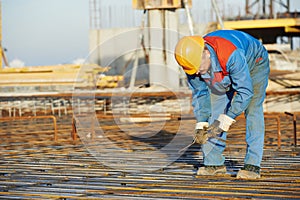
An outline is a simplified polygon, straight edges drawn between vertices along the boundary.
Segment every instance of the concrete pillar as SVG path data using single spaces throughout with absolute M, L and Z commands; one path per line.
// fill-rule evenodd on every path
M 166 57 L 167 77 L 168 82 L 170 87 L 174 89 L 178 89 L 180 80 L 179 82 L 180 73 L 178 65 L 174 57 L 174 50 L 177 43 L 179 39 L 179 33 L 178 35 L 179 29 L 179 25 L 178 21 L 177 12 L 175 11 L 166 10 L 165 13 L 165 28 L 166 26 L 165 37 Z
M 175 89 L 179 88 L 179 73 L 178 66 L 175 62 L 174 56 L 173 54 L 174 48 L 178 40 L 178 36 L 177 32 L 178 26 L 178 19 L 175 12 L 167 10 L 149 10 L 148 14 L 149 34 L 149 43 L 150 47 L 149 58 L 149 76 L 150 84 L 153 85 L 158 84 L 170 88 Z
M 164 53 L 163 48 L 164 50 L 164 29 L 163 31 L 164 25 L 164 10 L 150 10 L 148 11 L 149 37 L 149 44 L 150 48 L 149 57 L 149 75 L 150 85 L 154 85 L 159 83 L 164 85 L 168 83 L 166 83 L 165 74 L 166 72 L 165 67 L 166 63 L 165 62 Z

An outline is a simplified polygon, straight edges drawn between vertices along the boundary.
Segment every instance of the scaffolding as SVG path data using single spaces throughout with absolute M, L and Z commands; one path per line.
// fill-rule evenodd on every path
M 264 18 L 266 19 L 270 19 L 280 17 L 284 16 L 289 15 L 290 11 L 290 0 L 276 0 L 278 1 L 272 0 L 246 0 L 245 10 L 246 12 L 246 16 L 253 16 L 254 19 Z M 276 2 L 279 6 L 281 10 L 283 8 L 284 11 L 283 14 L 281 13 L 276 14 L 279 16 L 275 16 L 274 11 L 275 6 Z

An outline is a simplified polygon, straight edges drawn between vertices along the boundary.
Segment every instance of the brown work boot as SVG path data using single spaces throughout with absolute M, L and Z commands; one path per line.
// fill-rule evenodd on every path
M 237 172 L 237 177 L 235 178 L 242 179 L 257 179 L 261 178 L 260 173 L 260 167 L 252 165 L 247 164 L 243 167 L 245 168 L 240 169 L 238 173 Z
M 197 172 L 197 175 L 206 175 L 210 176 L 217 175 L 222 175 L 226 174 L 226 166 L 222 165 L 220 166 L 208 166 L 200 167 Z

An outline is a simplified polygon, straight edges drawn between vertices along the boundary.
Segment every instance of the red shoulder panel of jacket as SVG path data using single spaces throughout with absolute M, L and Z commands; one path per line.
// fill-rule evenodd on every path
M 205 42 L 211 46 L 214 50 L 216 53 L 220 64 L 222 68 L 223 74 L 224 76 L 228 75 L 228 73 L 226 69 L 226 65 L 229 58 L 233 51 L 234 51 L 237 49 L 235 45 L 227 39 L 216 36 L 205 36 L 204 38 Z

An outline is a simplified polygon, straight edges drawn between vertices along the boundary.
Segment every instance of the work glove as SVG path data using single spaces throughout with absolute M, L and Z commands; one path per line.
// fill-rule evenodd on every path
M 207 143 L 206 142 L 208 138 L 207 133 L 207 129 L 209 125 L 209 123 L 207 122 L 198 122 L 196 125 L 194 135 L 193 142 L 180 150 L 179 149 L 179 153 L 181 153 L 185 151 L 187 149 L 192 145 L 196 143 L 201 144 Z
M 212 137 L 223 140 L 218 136 L 218 135 L 223 132 L 227 132 L 232 124 L 236 121 L 235 120 L 228 116 L 224 114 L 220 114 L 217 120 L 214 120 L 214 121 L 207 129 L 208 138 L 212 138 Z
M 209 126 L 208 122 L 198 122 L 196 125 L 195 129 L 194 142 L 195 143 L 199 144 L 203 144 L 206 143 L 207 139 L 208 139 L 207 130 L 208 126 Z

